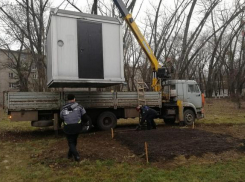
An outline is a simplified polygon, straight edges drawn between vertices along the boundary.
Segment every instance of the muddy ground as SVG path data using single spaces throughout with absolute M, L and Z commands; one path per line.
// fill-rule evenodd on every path
M 140 155 L 144 150 L 144 142 L 148 143 L 149 156 L 149 160 L 153 162 L 158 161 L 166 160 L 170 160 L 180 155 L 183 155 L 188 158 L 191 156 L 195 156 L 200 157 L 209 152 L 218 154 L 226 151 L 234 149 L 238 146 L 241 141 L 228 135 L 220 134 L 216 134 L 209 132 L 196 129 L 184 128 L 160 128 L 156 130 L 144 131 L 125 133 L 121 133 L 115 138 L 119 141 L 124 145 L 128 146 L 136 155 Z
M 97 131 L 86 134 L 82 134 L 79 136 L 78 147 L 77 147 L 82 159 L 91 161 L 98 160 L 112 160 L 118 162 L 136 163 L 137 162 L 145 162 L 145 142 L 148 142 L 149 161 L 157 166 L 168 167 L 191 163 L 211 163 L 238 158 L 243 155 L 245 155 L 245 149 L 244 144 L 245 140 L 245 125 L 203 125 L 199 124 L 193 129 L 190 127 L 169 126 L 163 125 L 159 126 L 156 130 L 148 130 L 136 131 L 130 126 L 124 126 L 115 129 L 115 138 L 112 140 L 110 131 Z M 35 130 L 33 131 L 8 131 L 1 133 L 0 131 L 0 139 L 2 142 L 21 143 L 27 143 L 31 140 L 44 140 L 55 139 L 53 130 Z M 35 159 L 33 161 L 50 164 L 51 166 L 53 161 L 66 157 L 67 153 L 67 145 L 65 136 L 60 130 L 60 134 L 52 145 L 46 148 L 39 153 L 34 155 L 30 153 L 30 157 Z M 59 167 L 66 165 L 65 163 L 55 164 Z M 37 144 L 32 147 L 39 147 Z

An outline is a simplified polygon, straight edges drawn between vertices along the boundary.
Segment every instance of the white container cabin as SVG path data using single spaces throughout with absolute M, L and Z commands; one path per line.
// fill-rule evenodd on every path
M 122 24 L 117 19 L 110 17 L 100 16 L 64 10 L 51 9 L 50 13 L 49 22 L 47 28 L 46 55 L 47 53 L 47 83 L 48 87 L 106 87 L 123 83 L 125 82 L 123 64 Z

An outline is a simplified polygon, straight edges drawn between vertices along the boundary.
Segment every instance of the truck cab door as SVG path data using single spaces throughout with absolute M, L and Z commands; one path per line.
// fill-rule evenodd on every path
M 198 85 L 196 84 L 187 84 L 187 100 L 188 102 L 193 104 L 196 108 L 201 108 L 202 106 L 202 98 L 200 90 Z

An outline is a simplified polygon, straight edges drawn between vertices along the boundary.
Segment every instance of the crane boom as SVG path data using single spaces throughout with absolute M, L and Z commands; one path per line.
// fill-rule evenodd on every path
M 138 42 L 145 53 L 150 61 L 153 71 L 158 71 L 158 67 L 159 69 L 161 67 L 158 62 L 152 50 L 142 34 L 137 25 L 133 19 L 131 14 L 130 14 L 122 0 L 113 0 L 115 4 L 119 10 L 121 14 L 125 20 L 127 24 L 130 28 Z
M 115 4 L 119 10 L 122 16 L 125 20 L 127 24 L 130 28 L 138 42 L 148 58 L 151 64 L 151 67 L 153 71 L 152 86 L 155 91 L 160 91 L 161 89 L 161 84 L 158 80 L 158 78 L 165 79 L 169 78 L 168 72 L 166 68 L 165 67 L 161 67 L 152 50 L 142 34 L 134 20 L 122 0 L 113 0 Z

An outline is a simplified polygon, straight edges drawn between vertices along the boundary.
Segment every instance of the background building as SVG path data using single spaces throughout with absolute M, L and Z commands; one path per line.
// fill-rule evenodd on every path
M 14 56 L 18 57 L 19 55 L 20 57 L 20 62 L 23 67 L 28 67 L 30 66 L 30 74 L 28 78 L 28 85 L 29 91 L 35 91 L 35 87 L 37 80 L 38 76 L 37 69 L 35 65 L 35 64 L 30 65 L 31 61 L 32 57 L 31 54 L 26 51 L 22 52 L 9 50 L 1 49 L 0 50 L 0 106 L 2 106 L 3 102 L 3 92 L 6 91 L 19 91 L 19 85 L 20 87 L 19 81 L 19 77 L 17 73 L 17 72 L 22 70 L 16 70 L 16 61 L 14 60 Z

